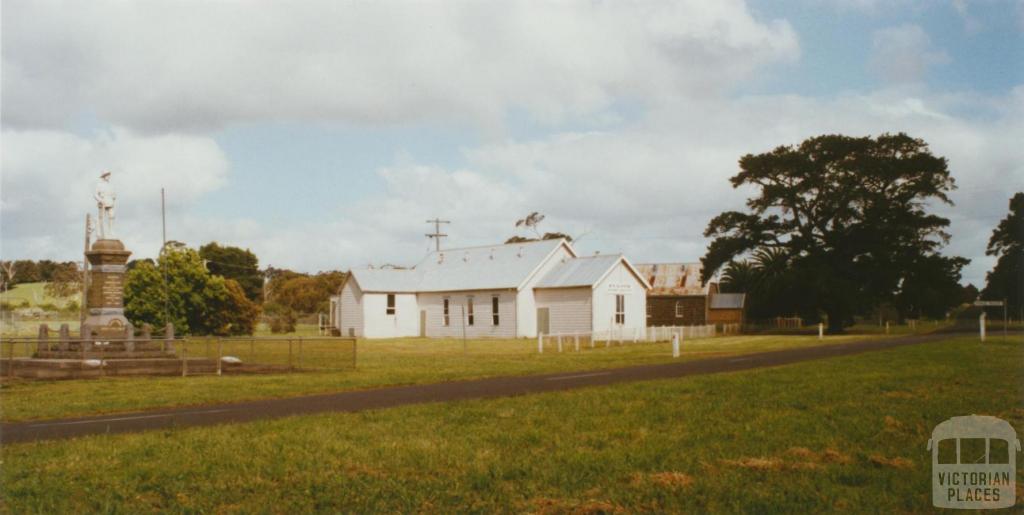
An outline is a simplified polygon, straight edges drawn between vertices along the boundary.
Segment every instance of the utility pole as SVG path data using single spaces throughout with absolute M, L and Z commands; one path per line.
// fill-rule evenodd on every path
M 436 251 L 440 251 L 440 239 L 449 236 L 440 232 L 440 228 L 441 224 L 449 224 L 452 222 L 445 220 L 441 220 L 436 218 L 432 220 L 427 220 L 426 223 L 433 223 L 435 227 L 434 233 L 426 234 L 427 237 L 435 240 L 435 245 Z
M 169 317 L 169 296 L 165 254 L 167 242 L 166 233 L 165 198 L 165 192 L 163 187 L 161 187 L 161 211 L 162 233 L 162 246 L 159 255 L 162 273 L 165 299 L 164 306 L 164 325 L 170 322 Z

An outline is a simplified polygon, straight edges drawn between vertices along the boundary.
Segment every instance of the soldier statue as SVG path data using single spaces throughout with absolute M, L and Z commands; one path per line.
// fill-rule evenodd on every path
M 98 239 L 114 239 L 113 222 L 115 215 L 115 211 L 114 207 L 116 196 L 110 183 L 111 171 L 103 171 L 96 186 L 94 197 L 97 202 L 98 208 L 98 217 L 97 221 L 98 235 Z

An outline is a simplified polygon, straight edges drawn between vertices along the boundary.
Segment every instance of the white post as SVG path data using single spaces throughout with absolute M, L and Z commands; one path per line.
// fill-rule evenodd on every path
M 982 312 L 979 317 L 979 321 L 980 341 L 985 343 L 986 337 L 986 313 Z
M 557 348 L 559 353 L 561 353 L 563 349 L 562 346 L 562 337 L 560 332 L 557 336 Z
M 678 358 L 680 355 L 680 348 L 678 335 L 673 335 L 672 340 L 672 346 L 673 358 Z
M 885 324 L 885 333 L 887 336 L 890 332 L 890 328 L 889 321 L 886 321 Z
M 538 353 L 543 353 L 543 334 L 539 332 L 538 333 Z
M 819 322 L 818 327 L 818 339 L 821 340 L 823 339 L 823 323 Z

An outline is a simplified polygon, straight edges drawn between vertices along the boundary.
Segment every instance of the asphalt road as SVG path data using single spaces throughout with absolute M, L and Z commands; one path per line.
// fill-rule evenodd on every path
M 415 404 L 512 396 L 629 382 L 661 379 L 747 370 L 881 350 L 950 338 L 950 334 L 930 334 L 887 338 L 877 338 L 836 344 L 704 359 L 684 362 L 538 375 L 488 378 L 484 379 L 375 389 L 207 406 L 166 409 L 124 414 L 0 424 L 0 441 L 4 444 L 66 438 L 98 434 L 135 432 L 147 430 L 204 426 L 331 412 L 350 412 Z

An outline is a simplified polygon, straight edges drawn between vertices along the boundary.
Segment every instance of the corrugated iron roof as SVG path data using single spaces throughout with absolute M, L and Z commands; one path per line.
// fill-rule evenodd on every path
M 701 263 L 657 263 L 637 264 L 634 268 L 651 284 L 652 289 L 648 292 L 648 296 L 668 295 L 707 295 L 710 290 L 710 283 L 701 285 Z
M 561 245 L 565 245 L 574 257 L 575 253 L 564 239 L 443 250 L 432 252 L 412 269 L 361 269 L 352 271 L 357 282 L 364 291 L 384 292 L 432 292 L 491 289 L 515 289 L 525 282 L 543 261 Z
M 415 270 L 407 269 L 367 269 L 354 269 L 350 272 L 362 291 L 379 292 L 414 292 L 420 283 L 420 276 Z
M 537 285 L 538 288 L 552 288 L 582 286 L 592 286 L 622 259 L 622 255 L 589 256 L 563 260 L 543 277 Z
M 744 308 L 745 298 L 746 294 L 740 293 L 718 293 L 710 295 L 709 308 L 712 309 L 740 309 Z

